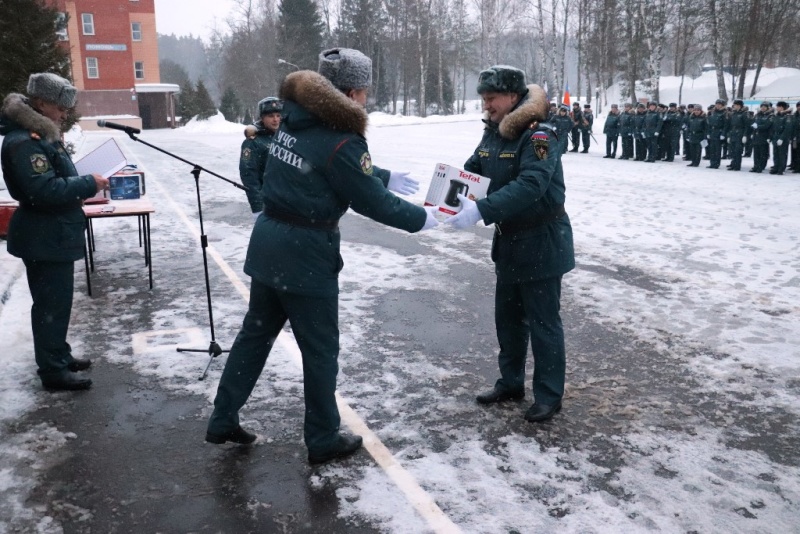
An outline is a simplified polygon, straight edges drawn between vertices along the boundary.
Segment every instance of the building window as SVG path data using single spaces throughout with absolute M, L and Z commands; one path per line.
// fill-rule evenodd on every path
M 87 73 L 87 77 L 91 79 L 95 79 L 99 78 L 98 59 L 94 57 L 87 57 L 86 60 Z
M 135 75 L 135 79 L 140 80 L 144 79 L 144 66 L 143 61 L 136 61 L 134 64 Z
M 132 38 L 133 41 L 142 41 L 142 30 L 140 22 L 131 22 Z
M 83 31 L 83 35 L 93 35 L 95 34 L 93 18 L 93 14 L 89 13 L 83 13 L 81 15 Z

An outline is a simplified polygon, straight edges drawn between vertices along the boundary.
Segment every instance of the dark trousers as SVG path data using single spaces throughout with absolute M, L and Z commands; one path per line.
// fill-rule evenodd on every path
M 751 135 L 749 135 L 745 144 L 745 152 L 744 156 L 746 157 L 750 157 L 753 153 L 753 145 L 754 147 L 753 139 Z
M 660 159 L 663 159 L 667 161 L 674 161 L 674 152 L 673 139 L 672 134 L 662 134 L 659 138 L 660 149 L 659 153 Z
M 713 133 L 709 135 L 707 151 L 709 158 L 711 167 L 719 167 L 721 158 L 721 144 L 720 135 L 717 133 Z
M 773 144 L 773 163 L 774 161 L 773 171 L 777 173 L 783 173 L 785 170 L 787 165 L 789 145 L 790 141 L 784 141 L 782 146 L 778 146 L 776 141 Z
M 672 141 L 671 139 L 672 147 L 672 151 L 673 157 L 681 154 L 680 145 L 681 147 L 681 139 L 680 132 L 672 134 Z
M 503 390 L 520 390 L 524 388 L 525 371 L 529 341 L 532 349 L 534 362 L 533 381 L 533 393 L 535 402 L 543 404 L 554 404 L 562 399 L 564 391 L 566 360 L 563 329 L 560 314 L 561 276 L 522 284 L 496 284 L 495 311 L 495 322 L 500 349 L 498 359 L 501 378 L 497 380 L 496 388 Z
M 578 150 L 580 141 L 580 130 L 578 127 L 574 127 L 571 131 L 571 137 L 573 150 Z
M 791 156 L 791 164 L 790 169 L 795 172 L 800 172 L 800 150 L 797 145 L 798 145 L 797 139 L 791 142 L 792 145 L 790 150 Z
M 687 156 L 693 166 L 698 166 L 701 160 L 702 154 L 702 147 L 700 143 L 689 142 Z
M 641 161 L 645 161 L 647 154 L 647 144 L 646 140 L 641 137 L 641 133 L 635 137 L 635 144 L 636 154 L 635 159 Z
M 634 145 L 633 147 L 634 139 L 632 134 L 627 134 L 622 136 L 622 157 L 630 159 L 634 158 Z
M 69 325 L 73 300 L 74 280 L 74 262 L 54 262 L 30 260 L 24 260 L 29 288 L 33 303 L 31 309 L 31 320 L 35 357 L 38 368 L 38 374 L 42 377 L 53 377 L 66 371 L 67 366 L 73 358 L 71 354 L 71 348 L 66 339 Z
M 261 373 L 274 342 L 288 318 L 302 355 L 305 408 L 304 437 L 309 451 L 324 451 L 335 443 L 340 425 L 340 417 L 335 396 L 338 367 L 339 336 L 338 323 L 338 297 L 311 297 L 277 291 L 253 279 L 251 283 L 249 308 L 244 318 L 243 325 L 233 344 L 220 380 L 208 429 L 211 433 L 222 434 L 234 429 L 239 423 L 238 413 L 249 397 Z
M 753 161 L 754 159 L 753 169 L 760 171 L 764 170 L 769 160 L 769 144 L 765 143 L 754 143 L 753 148 Z
M 647 147 L 647 161 L 652 162 L 656 161 L 657 157 L 658 147 L 658 137 L 653 136 L 646 139 Z
M 587 130 L 581 130 L 581 137 L 583 145 L 583 149 L 587 152 L 590 146 L 590 132 Z
M 740 170 L 743 151 L 742 135 L 733 133 L 731 135 L 730 149 L 731 163 L 730 167 L 733 169 Z
M 606 155 L 611 156 L 616 156 L 617 148 L 618 138 L 617 134 L 611 135 L 610 134 L 606 136 Z

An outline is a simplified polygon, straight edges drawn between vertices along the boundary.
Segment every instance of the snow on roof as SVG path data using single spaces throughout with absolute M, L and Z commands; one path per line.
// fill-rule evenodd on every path
M 178 84 L 162 83 L 145 83 L 141 84 L 135 84 L 135 88 L 138 93 L 180 93 L 180 88 Z

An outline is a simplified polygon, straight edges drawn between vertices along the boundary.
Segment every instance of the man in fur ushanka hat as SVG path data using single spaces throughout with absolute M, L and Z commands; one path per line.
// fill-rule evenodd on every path
M 494 66 L 479 73 L 478 92 L 483 100 L 485 129 L 482 140 L 464 166 L 467 171 L 489 177 L 491 181 L 485 198 L 475 201 L 459 195 L 463 210 L 444 222 L 458 228 L 471 227 L 479 221 L 496 226 L 491 254 L 497 277 L 495 299 L 495 322 L 500 349 L 498 357 L 500 376 L 492 389 L 477 396 L 477 403 L 488 404 L 525 398 L 525 371 L 529 338 L 534 358 L 533 391 L 534 402 L 525 413 L 525 419 L 531 422 L 547 421 L 560 410 L 564 390 L 566 361 L 563 329 L 559 310 L 562 276 L 575 267 L 571 224 L 565 209 L 565 186 L 557 135 L 551 126 L 543 122 L 548 116 L 548 99 L 539 85 L 526 85 L 524 72 L 511 66 Z
M 369 117 L 364 108 L 372 78 L 371 59 L 355 49 L 335 48 L 320 53 L 319 73 L 305 70 L 292 73 L 284 80 L 278 96 L 284 101 L 280 127 L 272 138 L 262 191 L 263 213 L 255 222 L 243 271 L 252 277 L 249 308 L 222 373 L 205 441 L 217 444 L 228 442 L 251 444 L 257 437 L 240 426 L 238 413 L 247 400 L 263 368 L 275 340 L 288 318 L 303 357 L 305 400 L 304 436 L 310 463 L 316 464 L 351 455 L 361 447 L 363 438 L 340 432 L 340 418 L 335 397 L 339 346 L 338 313 L 338 274 L 343 265 L 340 253 L 339 220 L 349 208 L 380 223 L 413 233 L 437 226 L 434 214 L 439 207 L 421 208 L 394 195 L 390 190 L 405 194 L 414 192 L 419 184 L 404 174 L 381 169 L 373 164 L 364 135 Z
M 92 381 L 80 373 L 91 365 L 91 360 L 75 358 L 67 341 L 67 335 L 73 299 L 74 262 L 85 257 L 84 238 L 85 220 L 81 201 L 108 187 L 108 180 L 99 175 L 78 175 L 70 156 L 61 141 L 61 125 L 70 109 L 76 105 L 77 90 L 69 81 L 53 73 L 34 73 L 29 76 L 26 95 L 11 93 L 5 97 L 0 114 L 0 135 L 4 135 L 1 156 L 3 173 L 10 195 L 20 203 L 10 221 L 7 239 L 9 253 L 23 260 L 32 299 L 31 318 L 35 358 L 41 383 L 48 390 L 78 390 L 90 388 Z

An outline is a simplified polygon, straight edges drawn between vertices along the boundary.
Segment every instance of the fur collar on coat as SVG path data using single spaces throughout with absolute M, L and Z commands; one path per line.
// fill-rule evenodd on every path
M 287 76 L 280 89 L 279 98 L 295 102 L 317 117 L 328 127 L 335 130 L 365 135 L 368 122 L 368 115 L 365 109 L 332 85 L 330 81 L 316 72 L 305 70 L 291 73 Z
M 506 139 L 511 140 L 517 139 L 525 130 L 531 127 L 535 123 L 545 122 L 549 115 L 549 102 L 543 89 L 539 85 L 533 84 L 527 85 L 528 93 L 523 99 L 517 108 L 512 111 L 501 120 L 498 129 L 501 136 Z M 488 114 L 485 119 L 488 120 Z
M 4 100 L 1 113 L 9 120 L 18 125 L 22 128 L 34 132 L 51 143 L 57 141 L 61 138 L 61 132 L 54 122 L 41 114 L 30 106 L 28 98 L 23 95 L 16 93 L 9 93 Z

